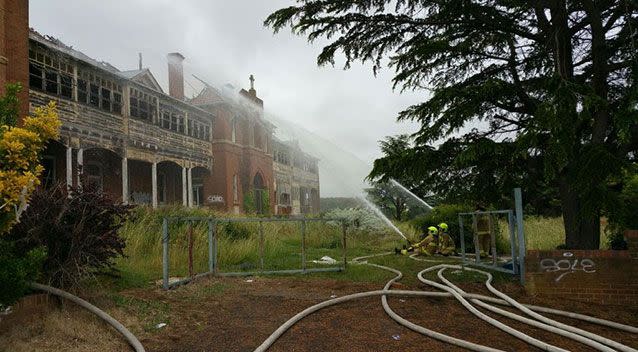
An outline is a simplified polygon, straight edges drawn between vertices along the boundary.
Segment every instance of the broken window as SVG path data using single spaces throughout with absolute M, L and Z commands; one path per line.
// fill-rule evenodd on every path
M 150 121 L 154 121 L 156 116 L 157 108 L 157 98 L 133 88 L 130 88 L 130 114 L 131 116 Z
M 66 98 L 71 99 L 73 98 L 73 90 L 72 83 L 73 85 L 73 80 L 71 76 L 65 74 L 61 74 L 60 77 L 60 94 L 61 96 Z
M 111 111 L 111 90 L 110 90 L 106 88 L 102 88 L 101 91 L 101 108 L 106 111 Z
M 45 91 L 48 93 L 56 95 L 58 94 L 58 74 L 54 71 L 50 70 L 46 70 L 45 73 Z
M 182 116 L 178 116 L 177 121 L 177 130 L 179 133 L 183 133 L 185 132 L 184 125 L 184 117 Z
M 170 114 L 171 116 L 170 112 L 164 111 L 162 111 L 161 114 L 161 127 L 168 129 L 170 128 L 171 121 Z
M 115 92 L 113 92 L 113 106 L 112 111 L 117 114 L 120 115 L 121 115 L 122 107 L 122 97 L 121 93 Z
M 87 87 L 87 83 L 86 81 L 82 79 L 78 79 L 77 81 L 78 97 L 78 102 L 85 103 L 86 105 L 87 101 L 88 94 Z
M 99 91 L 99 87 L 97 84 L 91 83 L 90 85 L 90 89 L 89 94 L 90 92 L 89 100 L 89 104 L 94 106 L 95 107 L 99 108 L 100 102 Z
M 63 62 L 43 51 L 43 49 L 31 48 L 29 51 L 29 83 L 31 89 L 41 90 L 49 94 L 58 96 L 69 99 L 73 98 L 72 89 L 73 81 L 72 77 L 73 71 L 73 67 L 67 63 Z
M 43 71 L 41 66 L 35 63 L 31 62 L 29 64 L 29 70 L 30 78 L 29 80 L 30 88 L 40 90 L 44 89 L 43 88 Z

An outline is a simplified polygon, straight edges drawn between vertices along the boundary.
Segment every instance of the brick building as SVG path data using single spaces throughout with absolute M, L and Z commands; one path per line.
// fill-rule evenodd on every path
M 30 30 L 27 45 L 28 98 L 30 110 L 56 100 L 62 125 L 60 139 L 50 143 L 43 157 L 44 172 L 43 183 L 46 187 L 57 181 L 76 186 L 83 181 L 94 183 L 115 199 L 125 202 L 152 205 L 181 204 L 191 206 L 210 206 L 220 210 L 238 213 L 246 211 L 278 213 L 272 148 L 274 125 L 264 119 L 263 102 L 257 95 L 251 75 L 250 90 L 238 90 L 228 84 L 220 90 L 208 85 L 192 100 L 184 97 L 183 56 L 178 53 L 168 54 L 169 92 L 165 93 L 148 68 L 143 68 L 141 62 L 136 70 L 121 71 L 108 63 L 97 61 L 54 38 Z M 319 189 L 316 175 L 317 187 L 302 189 L 305 199 L 313 199 L 318 205 Z M 300 197 L 298 210 L 287 213 L 311 213 L 320 208 L 305 204 Z M 306 154 L 303 160 L 310 160 Z
M 185 101 L 173 87 L 177 83 L 172 81 L 170 94 L 165 94 L 150 71 L 140 66 L 137 70 L 121 71 L 107 63 L 94 60 L 53 38 L 31 31 L 29 35 L 29 100 L 31 109 L 53 100 L 57 101 L 59 115 L 62 123 L 60 140 L 50 143 L 44 154 L 43 163 L 45 167 L 44 186 L 57 182 L 65 182 L 69 185 L 78 185 L 83 172 L 86 182 L 94 183 L 115 199 L 130 203 L 158 205 L 176 203 L 193 206 L 203 204 L 209 187 L 204 181 L 210 176 L 212 169 L 212 155 L 210 144 L 214 115 Z M 169 66 L 174 65 L 170 60 L 179 54 L 169 54 Z
M 165 93 L 150 71 L 141 65 L 135 70 L 123 71 L 105 62 L 97 61 L 54 38 L 41 35 L 28 27 L 28 0 L 0 0 L 0 94 L 4 94 L 5 84 L 9 82 L 22 83 L 20 116 L 53 100 L 57 102 L 59 115 L 62 122 L 60 139 L 49 143 L 42 160 L 44 166 L 43 183 L 45 187 L 57 182 L 75 185 L 85 182 L 93 183 L 119 201 L 157 206 L 167 204 L 181 204 L 191 206 L 207 205 L 226 211 L 239 212 L 250 210 L 258 212 L 278 212 L 272 148 L 274 125 L 263 118 L 263 102 L 257 95 L 252 76 L 249 90 L 237 90 L 228 85 L 219 90 L 207 85 L 195 99 L 185 99 L 182 62 L 185 58 L 179 53 L 168 54 L 169 92 Z M 313 207 L 302 210 L 300 204 L 299 213 L 312 211 Z
M 276 201 L 276 214 L 290 214 L 295 215 L 299 214 L 318 213 L 320 209 L 320 193 L 318 167 L 318 159 L 302 151 L 297 141 L 281 141 L 274 138 L 273 143 L 275 185 Z
M 28 111 L 28 91 L 27 87 L 28 75 L 28 47 L 29 43 L 28 38 L 29 29 L 28 24 L 28 0 L 0 0 L 0 95 L 5 95 L 5 85 L 8 83 L 22 83 L 23 89 L 19 95 L 21 104 L 20 109 L 20 116 L 26 115 Z
M 275 204 L 273 181 L 273 162 L 271 145 L 274 126 L 263 118 L 263 102 L 257 95 L 251 75 L 251 87 L 249 91 L 243 89 L 238 92 L 230 85 L 225 85 L 221 91 L 208 85 L 195 97 L 191 100 L 192 104 L 212 113 L 217 117 L 212 140 L 212 150 L 215 166 L 208 183 L 213 191 L 211 198 L 217 209 L 237 213 L 247 210 L 261 212 L 271 212 Z

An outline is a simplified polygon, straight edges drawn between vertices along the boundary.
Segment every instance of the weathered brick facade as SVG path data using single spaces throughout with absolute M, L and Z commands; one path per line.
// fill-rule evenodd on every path
M 121 71 L 106 63 L 96 61 L 53 38 L 43 36 L 33 31 L 29 35 L 28 65 L 29 69 L 29 101 L 31 109 L 56 100 L 62 125 L 60 141 L 50 143 L 45 153 L 45 185 L 55 181 L 77 186 L 81 176 L 88 182 L 95 183 L 117 200 L 134 203 L 158 205 L 174 203 L 189 205 L 203 205 L 209 191 L 204 180 L 212 171 L 211 137 L 214 115 L 193 105 L 164 93 L 148 69 Z
M 19 80 L 25 88 L 21 100 L 24 104 L 24 114 L 51 101 L 56 101 L 62 125 L 60 140 L 50 142 L 43 156 L 44 172 L 43 183 L 45 187 L 57 182 L 77 187 L 81 182 L 95 183 L 118 201 L 156 206 L 174 203 L 192 206 L 212 206 L 224 211 L 241 212 L 246 209 L 244 202 L 251 199 L 256 212 L 276 212 L 276 197 L 274 184 L 272 143 L 274 126 L 263 118 L 263 101 L 257 96 L 252 75 L 250 89 L 238 91 L 227 85 L 221 92 L 208 85 L 194 100 L 184 98 L 182 55 L 178 53 L 168 54 L 169 76 L 169 94 L 164 93 L 150 71 L 140 65 L 137 70 L 121 71 L 106 62 L 99 62 L 53 38 L 28 30 L 28 0 L 0 1 L 0 83 Z
M 29 44 L 28 35 L 29 31 L 28 22 L 28 0 L 0 0 L 0 95 L 4 95 L 5 91 L 5 85 L 8 83 L 21 83 L 23 87 L 19 97 L 21 103 L 20 110 L 20 117 L 25 116 L 28 111 L 28 49 Z
M 318 167 L 318 159 L 302 151 L 297 141 L 280 141 L 274 138 L 273 145 L 275 184 L 275 192 L 277 200 L 276 210 L 277 214 L 315 214 L 320 212 L 320 191 Z
M 638 231 L 626 232 L 627 241 L 629 245 L 629 250 L 559 250 L 545 251 L 531 250 L 527 252 L 526 263 L 526 287 L 529 293 L 534 295 L 613 305 L 627 305 L 634 306 L 638 305 Z
M 275 200 L 273 182 L 273 162 L 271 146 L 273 125 L 263 118 L 263 101 L 257 97 L 254 86 L 249 91 L 241 90 L 238 95 L 232 86 L 227 85 L 222 92 L 208 85 L 196 98 L 192 99 L 191 103 L 211 112 L 217 117 L 213 134 L 212 149 L 215 165 L 212 175 L 208 180 L 209 187 L 213 190 L 217 209 L 237 213 L 245 211 L 246 206 L 245 201 L 249 198 L 254 199 L 255 209 L 248 209 L 260 212 L 272 212 L 275 208 Z M 260 199 L 265 197 L 264 193 L 268 194 L 268 203 L 267 207 Z

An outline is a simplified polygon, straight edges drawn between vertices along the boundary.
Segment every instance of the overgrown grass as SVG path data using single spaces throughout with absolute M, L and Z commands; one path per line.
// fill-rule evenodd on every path
M 263 248 L 264 254 L 263 270 L 301 269 L 301 230 L 299 222 L 263 222 L 263 247 L 260 244 L 260 224 L 256 223 L 220 223 L 215 226 L 218 252 L 218 272 L 241 271 L 259 271 L 262 267 L 260 252 Z M 234 215 L 217 214 L 205 209 L 185 209 L 180 207 L 164 208 L 157 210 L 141 207 L 135 210 L 135 217 L 124 225 L 120 233 L 127 241 L 126 256 L 118 261 L 121 277 L 113 283 L 118 288 L 137 287 L 149 285 L 162 277 L 162 220 L 164 216 L 214 216 L 218 218 L 227 218 Z M 342 229 L 340 223 L 307 222 L 305 232 L 307 268 L 327 266 L 310 262 L 327 255 L 342 263 Z M 347 231 L 347 258 L 351 259 L 358 256 L 392 250 L 405 244 L 404 240 L 390 230 L 379 233 L 367 233 L 350 226 Z M 564 230 L 561 218 L 527 217 L 524 223 L 528 249 L 553 249 L 564 242 Z M 172 222 L 169 226 L 170 241 L 169 250 L 170 276 L 181 277 L 188 276 L 188 238 L 189 224 Z M 193 241 L 194 273 L 208 271 L 208 227 L 206 222 L 192 223 Z M 320 273 L 312 276 L 357 281 L 383 282 L 393 275 L 370 267 L 350 265 L 346 275 L 339 273 Z M 409 272 L 417 268 L 422 268 L 423 264 L 404 257 L 389 256 L 371 260 L 371 262 L 385 263 Z M 499 219 L 497 223 L 498 232 L 497 243 L 498 253 L 509 254 L 509 230 L 505 219 Z M 398 223 L 398 227 L 409 239 L 416 240 L 420 233 L 407 223 Z M 406 275 L 407 283 L 414 279 Z
M 261 269 L 260 252 L 263 248 L 264 255 L 263 270 L 300 269 L 302 260 L 301 240 L 302 241 L 300 222 L 263 222 L 263 247 L 261 243 L 259 223 L 220 223 L 214 226 L 217 239 L 217 257 L 218 271 L 223 272 L 246 271 L 257 271 Z M 135 210 L 135 217 L 124 225 L 120 233 L 128 241 L 125 251 L 126 257 L 117 261 L 122 277 L 114 284 L 120 288 L 148 285 L 162 276 L 162 219 L 166 216 L 214 216 L 218 218 L 229 218 L 228 214 L 217 214 L 201 209 L 164 208 L 157 210 L 141 207 Z M 343 252 L 341 223 L 306 222 L 305 235 L 307 268 L 327 266 L 311 262 L 325 256 L 336 259 L 341 265 Z M 381 250 L 390 250 L 403 244 L 402 239 L 390 231 L 379 233 L 366 233 L 351 227 L 347 231 L 347 254 L 348 258 L 377 252 Z M 169 227 L 169 257 L 170 275 L 181 277 L 188 275 L 188 251 L 189 223 L 170 222 Z M 208 271 L 208 222 L 203 222 L 192 223 L 193 253 L 193 268 L 195 273 Z
M 555 249 L 559 246 L 565 244 L 565 234 L 563 221 L 562 217 L 551 217 L 529 216 L 524 218 L 524 230 L 526 241 L 526 249 L 547 250 Z M 503 229 L 502 234 L 503 241 L 509 244 L 509 233 L 507 230 L 507 221 L 499 221 L 499 227 Z M 600 237 L 601 249 L 607 249 L 608 245 L 604 229 L 604 222 L 601 222 Z M 509 249 L 505 252 L 509 254 Z

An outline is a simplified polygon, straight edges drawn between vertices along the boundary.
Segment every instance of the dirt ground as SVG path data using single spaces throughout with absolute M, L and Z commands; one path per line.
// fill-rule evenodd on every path
M 289 318 L 309 306 L 332 297 L 381 288 L 379 284 L 362 283 L 312 278 L 256 278 L 217 278 L 207 279 L 167 292 L 157 289 L 137 289 L 121 292 L 116 301 L 122 304 L 113 304 L 111 299 L 95 297 L 93 301 L 133 330 L 148 351 L 252 351 L 278 327 Z M 382 309 L 378 296 L 334 306 L 318 312 L 304 319 L 283 335 L 269 351 L 456 351 L 461 349 L 421 335 L 399 325 L 389 318 Z M 0 324 L 0 351 L 124 351 L 129 349 L 115 331 L 98 321 L 89 314 L 67 304 L 63 309 L 46 309 L 6 318 Z M 410 298 L 390 297 L 389 304 L 398 314 L 415 323 L 449 335 L 508 351 L 527 351 L 533 348 L 475 317 L 452 298 Z M 498 287 L 523 302 L 569 310 L 638 326 L 638 307 L 617 307 L 586 304 L 570 301 L 542 301 L 527 296 L 516 284 Z M 511 320 L 498 317 L 502 322 L 538 338 L 569 350 L 580 351 L 592 350 L 586 346 Z M 638 349 L 638 336 L 570 319 L 551 316 L 556 319 L 619 341 Z M 481 284 L 466 284 L 461 287 L 470 292 L 487 293 Z M 408 287 L 397 284 L 394 288 L 409 289 L 428 289 L 424 287 Z M 156 322 L 165 322 L 167 326 L 157 329 Z

